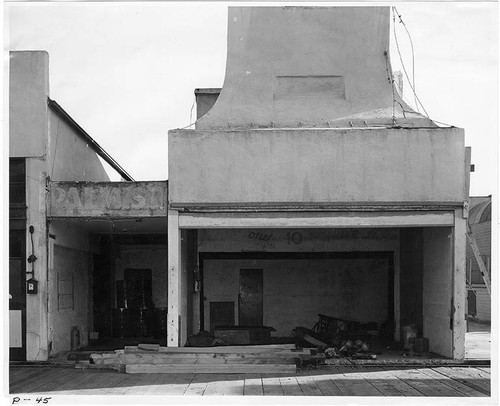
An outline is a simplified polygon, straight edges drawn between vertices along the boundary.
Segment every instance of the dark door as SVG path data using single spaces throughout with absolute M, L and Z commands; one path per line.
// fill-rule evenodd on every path
M 22 361 L 26 360 L 26 294 L 25 287 L 26 283 L 25 262 L 25 230 L 10 230 L 9 233 L 9 335 L 10 361 Z
M 113 297 L 111 294 L 111 288 L 113 284 L 111 276 L 112 264 L 109 255 L 98 254 L 94 254 L 93 288 L 93 331 L 99 332 L 99 337 L 110 337 L 112 333 L 111 330 L 111 317 L 113 305 Z
M 150 309 L 154 307 L 152 297 L 152 269 L 142 269 L 128 268 L 124 270 L 124 279 L 126 283 L 125 292 L 126 290 L 127 306 L 129 308 L 135 308 Z
M 467 293 L 468 314 L 472 316 L 476 316 L 477 312 L 476 303 L 476 293 L 472 290 L 468 290 Z
M 263 273 L 262 269 L 240 269 L 239 313 L 239 326 L 263 326 Z

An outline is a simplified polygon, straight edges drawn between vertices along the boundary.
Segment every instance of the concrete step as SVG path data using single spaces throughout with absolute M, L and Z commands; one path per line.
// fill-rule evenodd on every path
M 270 364 L 134 364 L 125 366 L 125 372 L 130 374 L 149 373 L 163 373 L 168 374 L 191 373 L 218 374 L 216 373 L 231 374 L 244 374 L 251 373 L 264 374 L 287 373 L 296 373 L 296 365 Z

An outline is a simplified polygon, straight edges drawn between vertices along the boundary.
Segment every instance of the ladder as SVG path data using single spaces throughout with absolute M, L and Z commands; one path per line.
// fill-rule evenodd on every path
M 488 293 L 491 297 L 491 288 L 490 277 L 487 270 L 486 266 L 480 254 L 479 248 L 478 248 L 476 240 L 471 229 L 469 225 L 467 225 L 467 238 L 472 249 L 475 258 L 479 266 L 479 269 L 485 284 Z

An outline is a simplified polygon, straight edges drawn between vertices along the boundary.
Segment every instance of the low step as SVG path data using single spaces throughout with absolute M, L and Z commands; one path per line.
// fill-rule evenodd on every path
M 300 355 L 291 353 L 287 355 L 283 354 L 229 354 L 189 353 L 157 353 L 153 354 L 149 353 L 128 353 L 118 355 L 119 363 L 124 364 L 216 364 L 283 364 L 291 364 L 298 360 Z
M 210 354 L 219 353 L 230 353 L 234 354 L 243 353 L 272 353 L 291 352 L 296 353 L 296 351 L 291 351 L 296 347 L 293 345 L 284 344 L 286 345 L 272 345 L 250 346 L 230 346 L 208 347 L 160 347 L 154 352 L 165 353 L 212 353 Z M 146 352 L 150 353 L 154 351 L 140 349 L 138 346 L 124 346 L 124 353 L 129 353 Z M 309 351 L 307 348 L 301 351 Z
M 219 373 L 228 374 L 245 374 L 252 373 L 263 374 L 286 373 L 296 373 L 296 365 L 270 364 L 134 364 L 132 365 L 126 365 L 125 372 L 130 374 L 145 373 L 163 373 L 167 374 L 171 373 L 175 374 L 184 373 L 194 373 L 215 374 Z

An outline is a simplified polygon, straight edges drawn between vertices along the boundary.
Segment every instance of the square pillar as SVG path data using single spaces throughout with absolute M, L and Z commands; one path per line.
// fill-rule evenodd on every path
M 182 298 L 181 291 L 181 235 L 179 227 L 179 215 L 177 211 L 172 210 L 168 210 L 168 299 L 168 313 L 167 336 L 167 346 L 172 347 L 178 347 L 180 344 L 180 329 L 181 303 Z
M 461 208 L 455 211 L 455 221 L 453 231 L 453 267 L 453 335 L 453 359 L 464 359 L 465 355 L 466 312 L 466 221 L 468 220 L 463 218 L 463 212 Z

